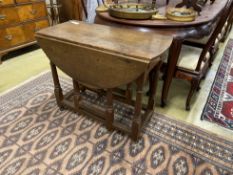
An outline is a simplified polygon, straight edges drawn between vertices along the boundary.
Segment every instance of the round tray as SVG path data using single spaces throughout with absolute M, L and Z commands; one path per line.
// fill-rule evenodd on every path
M 104 5 L 100 5 L 95 9 L 96 13 L 107 12 L 109 10 L 108 6 L 103 4 Z
M 122 4 L 118 4 L 110 5 L 109 8 L 109 14 L 114 17 L 126 19 L 148 19 L 152 17 L 152 15 L 156 13 L 157 11 L 153 6 L 152 4 L 143 4 L 129 3 L 126 3 Z
M 196 17 L 197 13 L 192 9 L 182 8 L 168 8 L 167 12 L 166 13 L 166 17 L 171 20 L 176 21 L 183 22 L 187 22 L 194 21 Z

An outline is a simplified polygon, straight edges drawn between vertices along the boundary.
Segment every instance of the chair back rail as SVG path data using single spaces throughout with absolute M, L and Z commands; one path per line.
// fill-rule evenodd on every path
M 231 10 L 231 11 L 228 18 L 228 24 L 226 30 L 227 31 L 231 30 L 233 22 L 233 10 Z
M 209 38 L 209 39 L 202 51 L 195 71 L 200 71 L 202 63 L 203 62 L 205 58 L 207 53 L 214 43 L 218 36 L 218 35 L 221 31 L 224 25 L 228 18 L 228 16 L 232 16 L 233 14 L 233 9 L 232 11 L 233 5 L 233 0 L 229 0 L 226 5 L 218 22 L 216 23 L 218 23 L 215 28 L 210 37 Z

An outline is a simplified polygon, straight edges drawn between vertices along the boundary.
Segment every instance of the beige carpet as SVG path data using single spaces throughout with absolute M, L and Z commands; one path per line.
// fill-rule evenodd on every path
M 65 174 L 111 175 L 145 174 L 150 175 L 154 174 L 163 175 L 169 174 L 180 175 L 200 175 L 221 174 L 229 175 L 233 173 L 233 143 L 208 133 L 193 126 L 185 124 L 155 113 L 147 125 L 144 127 L 142 135 L 138 142 L 134 143 L 126 136 L 118 132 L 108 132 L 104 126 L 97 122 L 92 120 L 85 116 L 76 114 L 66 110 L 60 111 L 57 107 L 53 93 L 53 86 L 50 73 L 46 73 L 18 88 L 0 97 L 0 175 L 14 175 Z M 62 79 L 62 86 L 67 93 L 72 87 L 69 81 Z M 117 115 L 122 116 L 129 110 L 123 105 Z M 87 94 L 89 100 L 94 99 L 93 95 Z

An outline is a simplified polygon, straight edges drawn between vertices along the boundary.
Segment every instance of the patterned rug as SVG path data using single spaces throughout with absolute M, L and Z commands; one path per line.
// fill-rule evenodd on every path
M 16 89 L 4 95 L 0 96 L 0 175 L 37 175 L 41 174 L 54 175 L 82 175 L 128 175 L 132 174 L 139 175 L 208 175 L 216 174 L 227 175 L 233 174 L 233 142 L 228 141 L 206 132 L 193 126 L 182 123 L 159 114 L 154 113 L 147 125 L 143 129 L 142 137 L 135 143 L 125 135 L 118 132 L 108 132 L 103 125 L 87 117 L 73 113 L 67 110 L 61 111 L 57 107 L 53 93 L 53 85 L 50 73 L 46 73 Z M 66 79 L 61 80 L 64 91 L 67 92 L 71 90 L 72 84 Z M 120 110 L 117 110 L 118 115 L 124 115 L 126 107 L 121 105 Z
M 226 47 L 220 64 L 214 81 L 207 101 L 202 114 L 202 119 L 219 124 L 220 125 L 233 130 L 233 39 L 230 39 Z

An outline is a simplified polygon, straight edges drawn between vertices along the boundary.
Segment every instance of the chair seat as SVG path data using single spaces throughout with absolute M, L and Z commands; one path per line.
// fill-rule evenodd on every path
M 218 36 L 215 41 L 214 47 L 216 48 L 220 47 L 219 46 L 220 41 L 224 35 L 225 34 L 228 23 L 228 21 L 226 21 L 221 31 L 218 35 Z M 212 34 L 210 35 L 205 37 L 201 39 L 190 39 L 186 41 L 189 41 L 202 44 L 206 44 L 209 39 L 209 36 L 213 35 Z
M 181 53 L 180 54 L 177 64 L 178 67 L 185 69 L 192 70 L 190 71 L 195 71 L 196 68 L 202 51 L 202 49 L 195 47 L 188 46 L 186 45 L 182 45 Z M 210 59 L 210 54 L 208 51 L 205 58 L 202 63 L 201 68 L 205 67 L 204 66 L 206 61 Z M 164 55 L 165 59 L 166 57 L 165 62 L 167 62 L 168 53 L 167 53 Z
M 178 67 L 187 69 L 195 71 L 194 70 L 196 69 L 202 50 L 202 49 L 194 47 L 188 46 L 183 45 L 181 51 L 181 52 L 177 65 Z M 210 54 L 208 51 L 207 53 L 204 60 L 202 62 L 201 68 L 203 68 L 205 64 L 206 61 L 210 59 Z
M 201 39 L 190 39 L 186 41 L 189 41 L 202 44 L 206 44 L 208 42 L 209 38 L 209 36 L 205 37 Z M 215 41 L 214 46 L 216 48 L 218 48 L 220 43 L 221 37 L 222 39 L 222 35 L 220 32 L 219 34 Z

